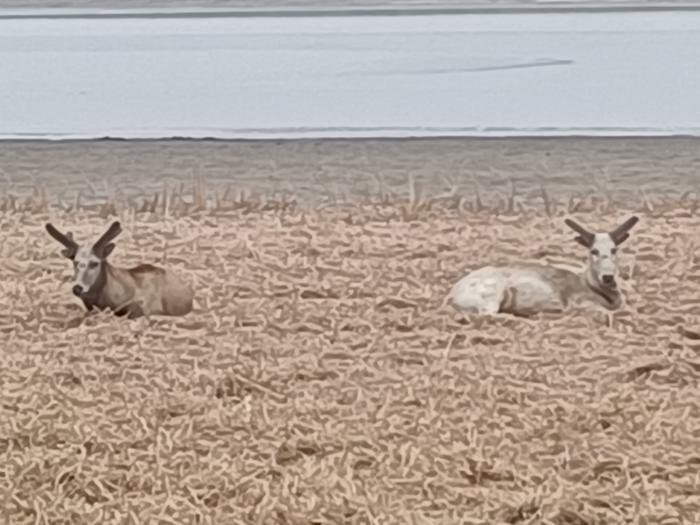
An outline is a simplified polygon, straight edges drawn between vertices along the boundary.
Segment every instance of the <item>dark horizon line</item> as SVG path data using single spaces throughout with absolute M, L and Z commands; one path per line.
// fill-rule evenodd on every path
M 700 11 L 700 3 L 676 4 L 660 3 L 648 5 L 606 5 L 602 4 L 590 5 L 580 5 L 564 4 L 560 5 L 506 6 L 463 6 L 455 7 L 445 6 L 375 7 L 294 8 L 276 8 L 272 9 L 246 8 L 133 8 L 129 9 L 115 8 L 39 8 L 39 13 L 27 8 L 25 13 L 20 9 L 0 8 L 0 20 L 17 19 L 98 19 L 143 18 L 147 19 L 162 18 L 275 18 L 320 17 L 385 16 L 413 16 L 499 14 L 542 14 L 573 13 L 590 14 L 594 13 Z

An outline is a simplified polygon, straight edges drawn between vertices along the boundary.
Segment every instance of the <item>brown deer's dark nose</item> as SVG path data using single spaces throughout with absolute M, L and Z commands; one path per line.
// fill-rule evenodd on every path
M 602 282 L 607 285 L 611 285 L 615 283 L 615 279 L 613 275 L 608 274 L 600 276 L 602 277 Z
M 78 285 L 74 285 L 76 286 L 73 286 L 72 290 L 74 294 L 74 295 L 79 296 L 82 294 L 83 290 L 82 286 Z

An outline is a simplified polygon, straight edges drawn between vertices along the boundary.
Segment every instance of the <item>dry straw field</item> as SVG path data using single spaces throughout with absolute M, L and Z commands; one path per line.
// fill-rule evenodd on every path
M 700 286 L 700 219 L 695 196 L 667 205 L 642 199 L 623 206 L 603 197 L 555 199 L 543 191 L 539 205 L 527 205 L 511 194 L 421 197 L 416 190 L 348 203 L 305 205 L 297 202 L 218 193 L 199 181 L 180 190 L 131 200 L 61 201 L 38 188 L 32 196 L 0 198 L 1 385 L 0 430 L 0 500 L 6 524 L 236 523 L 289 524 L 393 523 L 554 524 L 560 525 L 700 523 L 700 332 L 698 325 Z M 468 269 L 487 262 L 520 259 L 582 264 L 585 256 L 562 222 L 567 213 L 595 228 L 612 227 L 634 210 L 642 219 L 619 256 L 629 306 L 613 317 L 599 312 L 527 319 L 493 318 L 477 326 L 460 321 L 440 305 L 451 284 Z M 86 315 L 68 288 L 69 265 L 42 227 L 47 220 L 83 239 L 96 237 L 117 216 L 125 227 L 111 261 L 125 267 L 144 261 L 171 267 L 196 285 L 195 312 L 184 318 L 119 319 L 107 314 Z

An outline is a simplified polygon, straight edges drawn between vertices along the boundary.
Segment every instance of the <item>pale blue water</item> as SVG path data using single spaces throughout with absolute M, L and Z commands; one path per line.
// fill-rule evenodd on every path
M 565 135 L 700 135 L 700 12 L 659 12 L 651 13 L 522 14 L 292 18 L 0 19 L 0 138 L 88 138 L 108 136 L 126 138 L 201 137 L 242 138 Z

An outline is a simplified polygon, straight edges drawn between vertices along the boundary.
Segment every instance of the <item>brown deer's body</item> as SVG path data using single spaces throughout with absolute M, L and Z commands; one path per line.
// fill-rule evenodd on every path
M 145 315 L 156 315 L 179 316 L 187 314 L 192 310 L 193 300 L 193 294 L 189 286 L 172 273 L 148 263 L 131 268 L 118 268 L 107 263 L 103 265 L 104 277 L 102 286 L 97 287 L 92 291 L 80 297 L 88 310 L 95 308 L 102 310 L 109 308 L 118 315 L 128 315 L 131 319 Z
M 104 235 L 91 247 L 80 247 L 74 242 L 70 233 L 63 235 L 50 224 L 46 227 L 51 236 L 64 245 L 63 255 L 73 261 L 75 272 L 73 278 L 73 293 L 80 298 L 88 311 L 94 308 L 101 310 L 110 309 L 118 315 L 127 315 L 130 319 L 148 315 L 182 316 L 192 311 L 193 303 L 193 293 L 191 287 L 174 273 L 149 264 L 142 264 L 132 268 L 122 268 L 111 265 L 106 259 L 114 247 L 110 241 L 121 232 L 120 224 L 116 221 Z

